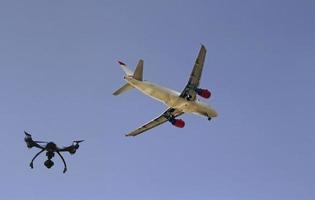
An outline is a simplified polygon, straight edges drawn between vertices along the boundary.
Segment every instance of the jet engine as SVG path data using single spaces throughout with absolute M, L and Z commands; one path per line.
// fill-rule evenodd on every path
M 177 119 L 173 118 L 169 120 L 172 124 L 173 125 L 176 127 L 181 128 L 183 128 L 185 126 L 185 122 L 181 119 Z
M 209 90 L 205 89 L 198 88 L 195 90 L 198 95 L 204 98 L 208 98 L 207 99 L 211 96 L 211 92 Z

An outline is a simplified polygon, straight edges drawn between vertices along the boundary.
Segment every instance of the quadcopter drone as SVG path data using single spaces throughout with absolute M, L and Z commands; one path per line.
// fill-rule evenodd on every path
M 72 155 L 76 152 L 79 147 L 79 143 L 83 142 L 84 140 L 75 141 L 74 140 L 72 145 L 63 148 L 59 148 L 56 144 L 52 142 L 36 141 L 33 140 L 31 135 L 25 131 L 24 130 L 25 136 L 24 140 L 26 143 L 28 148 L 36 147 L 40 149 L 41 149 L 33 158 L 31 161 L 30 166 L 33 170 L 33 161 L 37 158 L 35 157 L 39 156 L 42 152 L 47 151 L 46 153 L 47 159 L 44 163 L 44 164 L 48 169 L 52 167 L 54 164 L 54 163 L 51 159 L 54 157 L 55 153 L 56 152 L 60 157 L 63 162 L 64 166 L 63 174 L 64 173 L 67 171 L 67 166 L 65 161 L 63 157 L 60 152 L 68 152 Z M 47 145 L 40 145 L 40 143 L 44 143 Z

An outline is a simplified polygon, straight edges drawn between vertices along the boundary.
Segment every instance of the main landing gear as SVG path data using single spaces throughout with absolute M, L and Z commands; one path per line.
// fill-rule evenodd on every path
M 212 118 L 210 117 L 208 117 L 208 121 L 211 121 Z

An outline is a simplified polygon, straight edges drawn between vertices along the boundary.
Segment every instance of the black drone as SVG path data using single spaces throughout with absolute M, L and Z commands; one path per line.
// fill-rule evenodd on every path
M 33 158 L 30 164 L 30 167 L 33 168 L 33 161 L 37 158 L 35 157 L 39 156 L 42 152 L 47 151 L 46 153 L 47 159 L 44 163 L 44 164 L 47 168 L 51 168 L 54 164 L 54 163 L 51 159 L 54 157 L 55 153 L 55 152 L 59 155 L 62 160 L 64 164 L 64 168 L 63 172 L 64 174 L 67 170 L 67 166 L 65 161 L 63 157 L 60 152 L 69 152 L 71 155 L 74 154 L 79 147 L 79 143 L 83 142 L 84 140 L 75 141 L 74 140 L 72 145 L 63 148 L 59 148 L 56 144 L 52 142 L 36 141 L 33 140 L 31 135 L 25 131 L 24 130 L 25 136 L 24 140 L 26 143 L 28 148 L 36 147 L 42 150 L 36 154 Z M 43 146 L 38 143 L 45 143 L 47 144 Z

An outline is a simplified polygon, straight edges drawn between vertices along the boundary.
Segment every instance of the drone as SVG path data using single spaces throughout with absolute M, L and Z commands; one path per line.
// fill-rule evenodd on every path
M 64 166 L 63 174 L 67 171 L 67 166 L 65 161 L 62 155 L 61 156 L 61 152 L 68 152 L 72 155 L 76 153 L 76 152 L 79 147 L 79 143 L 83 142 L 84 140 L 73 141 L 73 144 L 69 146 L 61 148 L 58 147 L 54 142 L 36 141 L 33 140 L 31 134 L 30 134 L 25 131 L 24 130 L 25 136 L 24 140 L 26 143 L 28 148 L 31 148 L 36 147 L 40 149 L 41 149 L 33 158 L 31 161 L 30 166 L 33 170 L 33 163 L 36 158 L 42 153 L 46 151 L 47 160 L 43 163 L 49 170 L 54 164 L 55 163 L 51 160 L 54 156 L 56 152 L 60 157 L 63 162 Z M 44 143 L 46 145 L 40 145 L 40 143 Z

